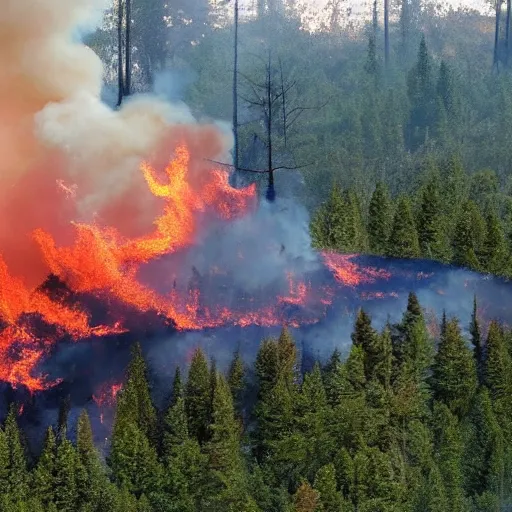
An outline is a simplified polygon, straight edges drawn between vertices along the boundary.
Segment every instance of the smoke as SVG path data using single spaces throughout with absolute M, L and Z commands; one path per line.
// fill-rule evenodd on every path
M 178 142 L 188 141 L 196 177 L 205 168 L 204 159 L 219 159 L 229 156 L 232 136 L 212 125 L 198 125 L 184 104 L 171 104 L 160 98 L 148 96 L 134 97 L 116 112 L 101 101 L 103 67 L 99 57 L 88 47 L 80 43 L 77 36 L 91 28 L 99 19 L 98 14 L 106 5 L 105 0 L 44 0 L 36 3 L 26 0 L 9 0 L 0 13 L 0 110 L 1 114 L 0 135 L 0 251 L 12 273 L 22 277 L 30 287 L 39 284 L 49 271 L 30 235 L 35 228 L 45 229 L 60 243 L 68 243 L 74 235 L 70 221 L 81 222 L 100 221 L 119 229 L 122 234 L 140 233 L 152 226 L 154 208 L 148 205 L 148 190 L 138 167 L 142 159 L 150 159 L 158 163 L 165 162 Z

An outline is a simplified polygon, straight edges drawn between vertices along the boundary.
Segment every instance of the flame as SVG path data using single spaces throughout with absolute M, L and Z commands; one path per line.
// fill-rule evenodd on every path
M 176 147 L 174 156 L 161 172 L 147 162 L 141 163 L 140 172 L 154 202 L 159 203 L 155 216 L 152 226 L 144 233 L 131 238 L 111 226 L 106 226 L 97 221 L 89 224 L 82 222 L 71 223 L 75 239 L 66 245 L 59 244 L 49 231 L 38 227 L 32 234 L 48 270 L 62 281 L 73 294 L 87 294 L 107 302 L 111 299 L 142 312 L 154 311 L 169 320 L 179 329 L 193 330 L 226 325 L 246 326 L 257 325 L 269 327 L 287 324 L 293 327 L 316 322 L 324 315 L 336 292 L 334 287 L 314 287 L 291 273 L 287 273 L 288 292 L 259 306 L 253 297 L 243 297 L 234 311 L 222 303 L 208 304 L 199 285 L 191 285 L 185 290 L 174 285 L 167 294 L 159 293 L 142 282 L 139 272 L 144 265 L 188 248 L 195 243 L 204 223 L 212 218 L 225 222 L 248 214 L 256 203 L 255 184 L 241 190 L 230 187 L 228 172 L 212 168 L 198 175 L 187 145 L 181 144 Z M 58 381 L 49 382 L 46 375 L 37 375 L 37 367 L 64 335 L 76 340 L 124 332 L 123 321 L 118 318 L 110 325 L 95 325 L 89 313 L 81 306 L 69 304 L 65 299 L 51 297 L 41 290 L 28 288 L 23 280 L 12 275 L 0 254 L 0 380 L 36 391 L 55 385 Z M 321 256 L 340 287 L 352 287 L 391 277 L 385 270 L 359 267 L 353 260 L 354 256 L 325 252 Z M 114 399 L 119 388 L 114 383 L 108 392 L 104 390 L 93 398 L 100 407 Z M 57 180 L 56 187 L 72 202 L 77 196 L 77 187 Z M 211 279 L 229 276 L 229 269 L 214 267 L 207 274 Z M 36 327 L 34 317 L 52 328 L 43 334 Z M 243 252 L 237 252 L 238 257 L 243 259 Z

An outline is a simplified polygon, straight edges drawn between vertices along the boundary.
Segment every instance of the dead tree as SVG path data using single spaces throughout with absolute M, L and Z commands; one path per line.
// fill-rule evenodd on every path
M 123 98 L 131 94 L 131 72 L 132 68 L 131 51 L 131 0 L 118 0 L 117 6 L 118 8 L 117 27 L 118 49 L 118 96 L 117 107 L 121 105 Z
M 506 27 L 506 55 L 505 60 L 507 67 L 509 63 L 510 49 L 510 32 L 511 16 L 512 0 L 507 0 L 507 6 Z
M 246 76 L 241 75 L 247 82 L 252 93 L 251 97 L 239 96 L 252 108 L 256 108 L 260 111 L 258 118 L 263 121 L 264 129 L 266 134 L 267 158 L 266 169 L 262 170 L 239 169 L 243 171 L 258 172 L 264 172 L 268 175 L 267 198 L 270 202 L 275 199 L 274 172 L 280 169 L 298 169 L 299 167 L 274 166 L 274 141 L 277 134 L 281 136 L 284 149 L 288 147 L 289 131 L 304 111 L 322 108 L 322 106 L 308 107 L 297 105 L 296 97 L 290 97 L 290 93 L 296 88 L 296 82 L 285 79 L 282 63 L 279 59 L 279 72 L 273 67 L 271 51 L 269 49 L 267 62 L 265 64 L 265 81 L 261 83 L 256 82 Z
M 384 0 L 384 35 L 385 57 L 385 63 L 386 69 L 389 68 L 389 56 L 390 52 L 389 31 L 389 0 Z
M 493 66 L 494 70 L 498 70 L 499 64 L 499 52 L 500 30 L 500 26 L 501 10 L 502 0 L 495 0 L 495 34 L 494 43 Z
M 123 10 L 123 0 L 118 0 L 118 5 L 117 3 L 118 11 L 117 27 L 118 49 L 118 97 L 117 104 L 118 108 L 121 105 L 124 91 L 123 63 L 123 21 L 124 17 Z
M 234 60 L 233 83 L 233 134 L 234 138 L 233 159 L 235 172 L 237 172 L 239 167 L 239 162 L 238 127 L 238 36 L 239 14 L 239 1 L 235 0 L 234 11 Z
M 124 96 L 129 96 L 131 93 L 131 61 L 132 63 L 131 54 L 131 0 L 125 0 L 126 6 L 125 34 L 125 73 L 124 92 Z

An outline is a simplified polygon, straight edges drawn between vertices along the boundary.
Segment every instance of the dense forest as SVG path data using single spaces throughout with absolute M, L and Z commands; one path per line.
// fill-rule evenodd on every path
M 94 448 L 89 418 L 84 411 L 77 424 L 75 444 L 68 439 L 66 414 L 61 414 L 58 429 L 49 427 L 41 454 L 28 460 L 14 404 L 0 434 L 0 465 L 1 511 L 25 510 L 94 511 L 252 511 L 341 512 L 345 511 L 490 512 L 505 510 L 512 490 L 512 386 L 512 332 L 494 321 L 484 328 L 478 320 L 476 300 L 467 341 L 457 320 L 444 317 L 439 325 L 428 325 L 416 296 L 411 293 L 401 322 L 376 332 L 368 315 L 361 309 L 355 323 L 350 351 L 344 362 L 338 349 L 322 367 L 317 361 L 310 369 L 299 368 L 297 348 L 290 332 L 284 328 L 278 338 L 263 339 L 254 364 L 248 368 L 236 353 L 226 374 L 219 372 L 213 359 L 210 364 L 199 348 L 193 353 L 186 380 L 177 368 L 167 406 L 161 411 L 153 406 L 145 362 L 139 345 L 134 346 L 123 389 L 119 391 L 109 453 L 105 465 Z

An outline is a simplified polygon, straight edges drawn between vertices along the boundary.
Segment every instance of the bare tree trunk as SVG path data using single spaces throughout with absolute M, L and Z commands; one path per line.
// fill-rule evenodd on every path
M 507 0 L 507 7 L 506 28 L 506 63 L 508 67 L 510 52 L 510 30 L 511 16 L 512 0 Z
M 274 180 L 274 174 L 272 152 L 272 101 L 273 103 L 272 94 L 271 65 L 271 51 L 269 50 L 267 74 L 267 102 L 268 108 L 267 125 L 268 147 L 268 181 L 267 198 L 269 201 L 273 201 L 275 197 Z
M 373 7 L 373 32 L 374 40 L 377 41 L 378 23 L 378 9 L 377 0 L 374 0 Z
M 389 0 L 384 0 L 384 27 L 385 49 L 385 65 L 387 69 L 389 66 L 389 53 L 390 48 L 389 39 Z
M 286 94 L 284 78 L 282 63 L 281 59 L 279 59 L 280 70 L 281 84 L 282 105 L 283 119 L 283 128 L 284 148 L 287 149 L 287 117 L 286 98 Z
M 118 0 L 118 24 L 117 28 L 118 44 L 118 95 L 117 106 L 119 107 L 122 102 L 124 90 L 123 69 L 123 26 L 122 28 L 123 20 L 123 0 Z
M 496 0 L 495 29 L 494 52 L 493 59 L 493 66 L 496 70 L 498 69 L 499 51 L 500 28 L 501 6 L 502 0 Z
M 233 155 L 235 172 L 237 172 L 239 167 L 239 158 L 238 135 L 238 33 L 239 11 L 239 1 L 235 0 L 234 21 L 234 60 L 233 83 L 233 126 L 234 144 Z
M 402 40 L 402 54 L 405 62 L 407 55 L 407 48 L 408 38 L 410 19 L 409 5 L 408 0 L 402 0 L 401 21 L 400 19 L 401 24 Z
M 125 48 L 125 88 L 124 92 L 125 96 L 129 96 L 131 93 L 131 33 L 131 0 L 126 0 L 126 25 Z

